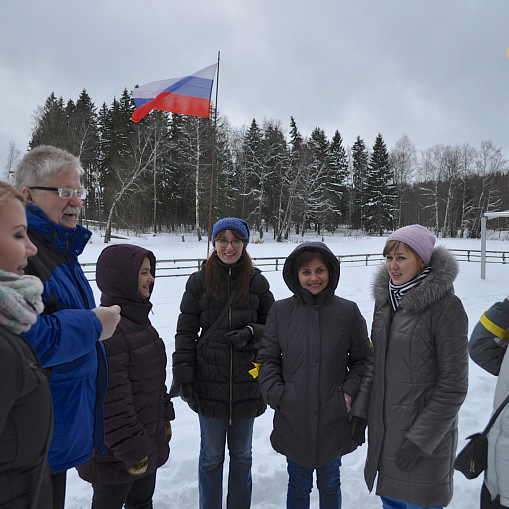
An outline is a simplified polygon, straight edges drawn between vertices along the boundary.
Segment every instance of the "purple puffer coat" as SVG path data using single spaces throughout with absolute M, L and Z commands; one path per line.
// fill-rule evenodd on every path
M 165 384 L 166 368 L 165 345 L 147 317 L 153 305 L 149 301 L 138 296 L 138 272 L 145 258 L 150 258 L 151 272 L 155 276 L 155 258 L 152 252 L 140 247 L 131 245 L 113 245 L 103 250 L 97 262 L 97 284 L 102 293 L 100 305 L 107 306 L 116 304 L 121 306 L 121 319 L 113 336 L 104 342 L 108 363 L 108 387 L 104 408 L 107 458 L 95 457 L 77 467 L 80 478 L 95 484 L 113 484 L 131 482 L 133 478 L 126 469 L 126 465 L 135 465 L 147 456 L 149 460 L 146 475 L 152 473 L 167 461 L 169 453 L 164 423 L 174 418 L 173 406 L 167 393 Z

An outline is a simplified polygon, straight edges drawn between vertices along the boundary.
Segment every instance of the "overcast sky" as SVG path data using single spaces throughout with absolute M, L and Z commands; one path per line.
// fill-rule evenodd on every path
M 254 117 L 260 124 L 265 118 L 281 120 L 286 131 L 293 116 L 302 135 L 307 137 L 316 126 L 324 129 L 329 140 L 338 128 L 346 145 L 352 145 L 358 135 L 372 148 L 377 134 L 381 133 L 389 149 L 406 133 L 420 151 L 437 144 L 450 145 L 468 143 L 478 148 L 482 140 L 491 140 L 509 159 L 509 0 L 353 0 L 143 0 L 3 0 L 0 22 L 0 172 L 4 172 L 10 139 L 24 154 L 30 138 L 33 112 L 52 93 L 75 101 L 85 88 L 98 108 L 138 84 L 184 76 L 215 63 L 220 50 L 218 108 L 234 127 L 248 126 Z

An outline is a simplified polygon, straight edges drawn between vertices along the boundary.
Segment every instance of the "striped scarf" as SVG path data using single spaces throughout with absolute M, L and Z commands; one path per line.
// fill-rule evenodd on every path
M 426 276 L 431 272 L 431 266 L 426 266 L 421 273 L 411 280 L 401 285 L 394 285 L 389 277 L 389 291 L 390 301 L 393 309 L 395 312 L 399 305 L 401 300 L 408 291 L 413 288 L 419 286 Z
M 37 321 L 37 315 L 43 311 L 44 307 L 41 297 L 43 290 L 43 285 L 37 277 L 26 275 L 21 276 L 13 273 L 0 270 L 0 300 L 1 304 L 0 313 L 0 324 L 15 334 L 20 334 L 27 331 Z

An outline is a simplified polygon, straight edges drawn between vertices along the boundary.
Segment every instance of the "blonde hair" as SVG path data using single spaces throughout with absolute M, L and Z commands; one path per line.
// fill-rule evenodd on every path
M 25 198 L 10 182 L 0 181 L 0 207 L 2 207 L 9 198 L 18 199 L 23 205 L 27 202 Z
M 418 261 L 424 262 L 414 249 L 403 241 L 395 240 L 389 240 L 385 245 L 382 255 L 383 256 L 385 257 L 401 244 L 403 244 L 409 252 L 410 251 L 416 257 Z

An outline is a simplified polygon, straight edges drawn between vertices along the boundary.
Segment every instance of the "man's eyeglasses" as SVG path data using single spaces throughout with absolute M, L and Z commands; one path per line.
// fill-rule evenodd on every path
M 58 188 L 54 187 L 36 186 L 31 186 L 31 189 L 36 189 L 43 190 L 54 191 L 58 193 L 59 197 L 66 199 L 70 199 L 75 192 L 77 197 L 77 198 L 81 200 L 86 198 L 87 194 L 87 190 L 84 188 L 73 189 L 71 188 Z
M 244 242 L 240 239 L 238 239 L 236 238 L 231 241 L 229 241 L 225 238 L 221 238 L 216 241 L 221 245 L 221 246 L 226 247 L 230 242 L 234 248 L 238 248 L 243 245 Z

